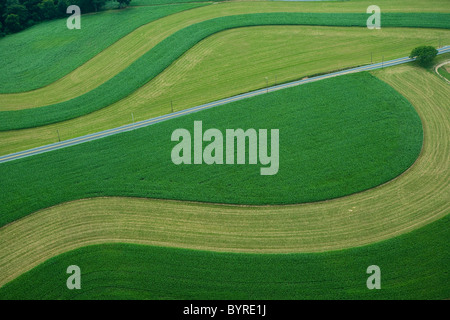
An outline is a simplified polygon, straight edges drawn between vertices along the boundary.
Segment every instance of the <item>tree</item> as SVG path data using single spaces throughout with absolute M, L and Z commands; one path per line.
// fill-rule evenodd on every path
M 413 49 L 410 55 L 410 58 L 415 58 L 419 65 L 425 67 L 430 65 L 435 57 L 437 56 L 438 50 L 431 46 L 421 46 L 414 49 Z
M 36 23 L 42 20 L 42 16 L 41 9 L 39 5 L 41 2 L 41 0 L 23 0 L 22 3 L 27 9 L 29 14 L 27 25 L 31 25 Z
M 66 11 L 68 6 L 72 4 L 80 7 L 82 13 L 86 13 L 100 10 L 105 4 L 107 0 L 0 0 L 0 37 L 6 34 L 18 32 L 43 20 L 49 20 L 61 17 L 67 17 Z M 114 0 L 119 2 L 121 7 L 127 6 L 132 0 Z
M 27 8 L 23 5 L 19 4 L 19 2 L 12 2 L 9 4 L 7 4 L 5 16 L 12 15 L 16 15 L 19 19 L 19 24 L 24 27 L 28 18 L 28 12 Z
M 19 16 L 15 14 L 10 14 L 6 17 L 5 21 L 5 25 L 6 29 L 10 32 L 17 32 L 21 30 L 22 30 L 22 25 L 21 27 Z
M 96 13 L 102 6 L 104 6 L 106 2 L 106 1 L 107 0 L 92 0 L 92 3 L 94 7 Z
M 0 0 L 0 23 L 4 24 L 6 9 L 6 0 Z M 0 31 L 2 30 L 3 26 L 0 26 Z
M 67 12 L 67 9 L 70 5 L 67 0 L 59 0 L 57 6 L 58 15 L 61 17 L 66 17 L 67 15 L 66 10 Z
M 57 7 L 54 3 L 53 0 L 42 0 L 42 2 L 37 6 L 41 9 L 42 19 L 44 20 L 48 20 L 56 18 L 58 16 L 58 12 Z
M 117 0 L 115 1 L 119 2 L 119 8 L 125 7 L 129 5 L 131 1 L 132 0 Z

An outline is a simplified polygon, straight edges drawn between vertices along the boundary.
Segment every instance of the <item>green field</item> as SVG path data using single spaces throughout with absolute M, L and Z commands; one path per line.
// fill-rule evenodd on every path
M 202 4 L 183 4 L 149 8 L 129 9 L 121 11 L 109 11 L 96 14 L 83 15 L 83 24 L 80 30 L 69 30 L 66 26 L 66 19 L 60 19 L 42 23 L 27 30 L 4 38 L 0 40 L 0 59 L 2 63 L 0 67 L 0 93 L 22 92 L 36 89 L 47 85 L 59 79 L 94 57 L 128 34 L 143 25 L 181 11 L 198 7 Z M 103 71 L 105 74 L 107 65 L 103 60 Z M 95 70 L 90 70 L 95 74 Z
M 230 206 L 132 198 L 95 198 L 67 203 L 39 211 L 0 229 L 0 286 L 50 258 L 67 251 L 94 244 L 125 242 L 150 245 L 218 251 L 268 253 L 321 252 L 361 246 L 388 239 L 422 227 L 447 215 L 450 201 L 448 158 L 449 140 L 448 109 L 438 107 L 450 98 L 450 88 L 432 72 L 412 65 L 404 65 L 374 72 L 378 76 L 392 86 L 411 101 L 421 117 L 425 133 L 422 152 L 415 164 L 401 176 L 380 187 L 346 197 L 323 202 L 289 206 Z M 423 95 L 424 90 L 431 94 Z
M 115 34 L 104 30 L 105 25 L 109 26 L 114 23 L 122 29 L 123 24 L 130 25 L 128 17 L 132 17 L 138 24 L 130 24 L 136 26 L 145 21 L 142 16 L 156 7 L 149 8 L 141 7 L 109 12 L 86 16 L 88 31 L 71 32 L 65 28 L 65 20 L 60 20 L 39 26 L 7 38 L 0 42 L 2 60 L 11 62 L 4 66 L 0 66 L 0 76 L 9 81 L 4 85 L 14 87 L 11 92 L 20 92 L 27 81 L 34 89 L 37 84 L 47 83 L 45 79 L 55 79 L 65 77 L 37 92 L 29 92 L 24 96 L 31 99 L 17 101 L 22 108 L 28 106 L 40 106 L 54 103 L 69 99 L 93 89 L 125 68 L 136 59 L 172 33 L 193 24 L 222 16 L 252 13 L 273 12 L 364 12 L 361 7 L 363 2 L 352 2 L 342 4 L 330 2 L 310 4 L 306 3 L 301 4 L 286 2 L 229 2 L 182 12 L 147 24 L 125 37 L 67 75 L 67 68 L 56 69 L 43 66 L 37 67 L 38 61 L 44 60 L 59 66 L 69 64 L 73 67 L 85 62 L 89 55 L 95 55 L 98 51 L 92 52 L 93 48 L 82 41 L 73 43 L 64 43 L 67 52 L 77 51 L 77 59 L 72 59 L 67 63 L 66 55 L 61 53 L 59 46 L 53 47 L 47 44 L 45 53 L 40 48 L 50 32 L 55 39 L 71 39 L 83 34 L 97 43 L 114 42 L 117 38 Z M 396 4 L 384 1 L 383 6 L 385 12 L 398 11 Z M 441 13 L 450 11 L 437 0 L 432 11 Z M 16 51 L 20 51 L 24 61 L 24 65 L 17 65 L 12 57 Z M 16 73 L 22 72 L 25 66 L 29 66 L 31 61 L 33 68 L 25 70 L 29 77 L 25 79 Z M 419 5 L 415 0 L 407 7 L 406 12 L 417 12 L 413 5 Z M 157 12 L 168 11 L 156 6 Z M 91 34 L 101 35 L 99 40 Z M 111 64 L 104 64 L 113 60 L 117 63 Z M 105 23 L 99 25 L 96 20 Z M 346 11 L 341 10 L 343 4 Z
M 391 52 L 385 55 L 385 60 L 408 55 L 408 48 L 418 43 L 432 44 L 437 41 L 435 32 L 444 32 L 421 29 L 397 29 L 387 28 L 378 33 L 373 33 L 362 41 L 358 41 L 369 30 L 362 28 L 345 28 L 278 26 L 280 27 L 255 27 L 230 30 L 211 37 L 196 46 L 161 74 L 128 97 L 102 110 L 83 117 L 53 125 L 25 130 L 0 132 L 0 154 L 5 154 L 54 142 L 58 140 L 57 129 L 63 140 L 129 123 L 133 112 L 136 121 L 170 113 L 170 100 L 173 99 L 175 111 L 262 87 L 266 85 L 264 77 L 268 75 L 269 85 L 291 80 L 314 73 L 326 72 L 333 69 L 353 66 L 357 64 L 370 63 L 370 56 L 373 51 L 373 61 L 381 61 L 381 52 Z M 349 51 L 349 47 L 336 44 L 335 39 L 340 43 L 354 43 L 354 49 Z M 240 47 L 247 47 L 245 51 L 235 51 Z M 321 49 L 321 53 L 316 53 L 315 46 Z M 42 93 L 41 97 L 49 96 Z
M 448 249 L 450 220 L 448 216 L 421 229 L 394 239 L 368 246 L 341 251 L 317 254 L 261 255 L 220 253 L 120 244 L 90 246 L 62 254 L 49 260 L 4 286 L 0 290 L 0 299 L 229 299 L 258 300 L 281 299 L 445 299 L 450 296 L 450 277 L 448 273 Z M 366 286 L 366 268 L 374 263 L 381 268 L 381 290 L 368 290 Z M 66 268 L 74 263 L 81 268 L 81 290 L 68 290 L 65 285 L 67 279 Z
M 450 88 L 433 67 L 425 69 L 412 62 L 404 65 L 337 77 L 257 96 L 170 120 L 141 129 L 18 160 L 0 164 L 0 299 L 449 299 L 449 283 L 450 141 Z M 310 2 L 258 1 L 192 2 L 187 0 L 135 0 L 130 8 L 83 15 L 81 32 L 65 30 L 65 19 L 49 21 L 0 40 L 0 155 L 63 140 L 157 116 L 272 85 L 342 69 L 407 56 L 416 45 L 450 45 L 450 8 L 447 0 L 378 0 L 382 10 L 382 30 L 366 29 L 368 0 Z M 171 134 L 177 127 L 193 131 L 193 121 L 203 120 L 203 132 L 208 129 L 280 129 L 280 168 L 275 176 L 260 176 L 261 165 L 173 165 Z M 66 289 L 66 266 L 78 264 L 82 271 L 82 291 L 71 291 Z M 366 268 L 374 264 L 381 267 L 382 290 L 368 290 Z M 449 59 L 449 53 L 436 57 L 434 66 Z
M 374 187 L 392 179 L 406 170 L 416 159 L 422 147 L 422 131 L 420 119 L 410 104 L 388 86 L 367 73 L 363 73 L 325 80 L 235 102 L 224 106 L 203 111 L 141 129 L 77 146 L 0 165 L 2 194 L 0 198 L 5 204 L 0 220 L 3 225 L 34 211 L 67 201 L 94 196 L 132 196 L 223 203 L 252 204 L 279 204 L 312 202 L 339 197 Z M 272 177 L 260 176 L 260 165 L 234 167 L 225 165 L 203 166 L 175 166 L 170 159 L 171 151 L 175 144 L 170 142 L 171 133 L 178 128 L 186 128 L 192 132 L 194 120 L 202 120 L 204 131 L 211 127 L 221 130 L 242 128 L 245 129 L 280 129 L 280 171 Z M 371 87 L 373 91 L 363 93 L 366 87 Z M 222 182 L 225 176 L 228 183 Z
M 212 34 L 228 29 L 247 26 L 270 25 L 296 25 L 358 26 L 362 27 L 366 25 L 366 14 L 331 14 L 319 13 L 315 14 L 297 13 L 268 13 L 266 14 L 240 15 L 217 18 L 189 26 L 175 33 L 162 41 L 152 49 L 139 58 L 119 74 L 96 88 L 83 95 L 65 102 L 38 108 L 13 111 L 6 111 L 0 112 L 0 131 L 14 130 L 35 127 L 71 119 L 93 112 L 110 105 L 130 94 L 158 75 L 185 52 L 201 40 Z M 383 15 L 384 27 L 421 27 L 450 28 L 450 15 L 436 14 L 388 14 Z

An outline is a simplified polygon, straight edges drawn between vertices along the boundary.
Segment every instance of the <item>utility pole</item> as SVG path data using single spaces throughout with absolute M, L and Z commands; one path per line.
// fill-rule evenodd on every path
M 131 113 L 132 117 L 132 121 L 134 124 L 134 115 L 135 114 Z
M 171 99 L 171 110 L 173 114 L 173 101 Z
M 268 93 L 268 77 L 265 77 L 266 81 L 266 93 Z
M 59 129 L 57 129 L 58 141 L 61 142 L 60 138 Z

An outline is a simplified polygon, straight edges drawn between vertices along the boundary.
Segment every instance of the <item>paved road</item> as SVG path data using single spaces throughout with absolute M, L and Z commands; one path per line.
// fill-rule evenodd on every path
M 258 90 L 224 99 L 165 115 L 122 126 L 117 128 L 107 130 L 92 134 L 87 135 L 64 141 L 27 150 L 11 154 L 0 157 L 0 163 L 11 161 L 71 146 L 117 134 L 148 126 L 160 122 L 214 107 L 251 97 L 279 90 L 329 78 L 347 74 L 378 69 L 410 62 L 414 60 L 407 57 L 397 59 L 388 61 L 331 73 L 306 79 L 274 86 Z M 450 52 L 450 46 L 446 46 L 438 50 L 440 54 Z

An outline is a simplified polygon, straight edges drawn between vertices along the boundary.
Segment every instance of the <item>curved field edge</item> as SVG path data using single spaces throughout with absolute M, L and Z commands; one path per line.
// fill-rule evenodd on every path
M 220 253 L 126 244 L 108 244 L 84 247 L 52 257 L 33 269 L 19 276 L 5 285 L 4 278 L 0 285 L 0 299 L 240 299 L 244 300 L 305 299 L 445 299 L 450 296 L 450 277 L 448 273 L 448 250 L 450 218 L 449 215 L 416 231 L 385 241 L 367 246 L 340 251 L 317 254 L 292 254 L 284 255 Z M 65 285 L 68 275 L 66 271 L 67 267 L 75 264 L 81 268 L 81 290 L 68 290 Z M 366 286 L 367 277 L 366 270 L 372 264 L 381 268 L 381 290 L 368 290 Z
M 2 284 L 53 256 L 85 245 L 115 241 L 220 251 L 261 252 L 313 252 L 334 250 L 368 244 L 390 238 L 421 227 L 447 215 L 449 211 L 449 184 L 448 155 L 449 117 L 445 102 L 450 94 L 447 85 L 430 72 L 408 65 L 379 71 L 376 75 L 394 86 L 414 104 L 423 120 L 425 135 L 423 150 L 415 165 L 397 179 L 377 188 L 347 197 L 319 203 L 288 206 L 245 207 L 212 205 L 157 200 L 109 198 L 75 201 L 37 212 L 1 228 L 0 232 Z
M 130 35 L 134 33 L 142 34 L 142 25 L 156 26 L 170 16 L 187 10 L 201 7 L 208 4 L 192 4 L 170 5 L 151 8 L 132 8 L 81 15 L 82 28 L 78 30 L 69 30 L 66 26 L 66 19 L 60 19 L 46 22 L 0 40 L 0 59 L 3 63 L 1 67 L 0 80 L 2 84 L 0 98 L 20 92 L 34 91 L 48 94 L 52 90 L 56 90 L 52 84 L 56 81 L 60 86 L 62 80 L 69 83 L 58 90 L 70 91 L 70 87 L 77 86 L 77 78 L 82 78 L 90 84 L 100 70 L 104 73 L 103 77 L 108 78 L 115 74 L 114 70 L 122 64 L 126 65 L 126 59 L 134 59 L 139 51 L 124 59 L 124 52 L 119 51 L 121 41 L 128 40 L 129 47 L 133 49 L 133 42 Z M 103 63 L 94 64 L 89 61 L 103 59 Z M 108 55 L 107 51 L 114 51 L 115 55 Z M 91 69 L 89 73 L 81 69 Z M 111 63 L 112 58 L 115 63 Z M 17 52 L 21 53 L 18 57 Z
M 0 111 L 0 131 L 14 130 L 41 126 L 75 118 L 99 110 L 116 102 L 135 91 L 160 73 L 183 54 L 198 42 L 212 34 L 228 29 L 248 26 L 271 25 L 315 25 L 338 26 L 366 26 L 366 14 L 324 14 L 284 13 L 268 13 L 264 14 L 248 14 L 222 17 L 205 21 L 192 25 L 176 32 L 163 40 L 117 75 L 86 94 L 73 99 L 52 105 L 36 108 L 12 111 Z M 387 13 L 383 16 L 385 26 L 450 28 L 448 14 L 391 14 Z
M 139 121 L 172 113 L 171 100 L 173 101 L 173 110 L 178 111 L 245 92 L 254 90 L 267 85 L 264 77 L 268 75 L 268 84 L 272 85 L 296 80 L 311 75 L 368 63 L 373 52 L 373 62 L 382 62 L 382 51 L 386 59 L 393 59 L 407 55 L 407 49 L 419 43 L 434 45 L 439 34 L 443 40 L 450 35 L 450 30 L 403 28 L 383 28 L 380 32 L 363 28 L 298 26 L 256 26 L 252 27 L 233 29 L 216 34 L 200 42 L 155 78 L 125 98 L 112 105 L 85 116 L 55 124 L 28 129 L 0 132 L 0 156 L 53 143 L 58 141 L 58 132 L 62 141 L 129 124 L 132 120 Z M 352 46 L 342 46 L 341 43 L 352 43 Z
M 296 206 L 272 207 L 231 207 L 139 199 L 100 199 L 84 200 L 58 206 L 33 214 L 0 229 L 2 249 L 1 267 L 4 272 L 0 283 L 4 284 L 53 256 L 87 245 L 115 241 L 211 250 L 259 252 L 303 252 L 338 250 L 335 246 L 347 247 L 366 244 L 390 238 L 424 226 L 447 215 L 449 211 L 449 182 L 448 157 L 449 115 L 445 103 L 450 95 L 448 87 L 432 73 L 410 65 L 405 65 L 375 72 L 379 76 L 407 97 L 416 107 L 423 120 L 425 137 L 422 154 L 412 168 L 395 180 L 378 188 L 340 199 L 319 203 Z M 242 228 L 253 227 L 259 216 L 263 224 L 248 235 L 242 235 Z M 142 241 L 143 236 L 156 234 L 156 241 Z M 429 258 L 416 265 L 422 266 L 436 256 L 433 250 Z M 233 222 L 225 229 L 220 219 L 228 219 Z M 248 223 L 236 226 L 246 213 Z M 405 262 L 395 270 L 404 270 Z M 296 232 L 295 227 L 302 227 L 304 231 Z M 277 220 L 282 224 L 275 224 L 267 223 Z M 316 246 L 320 241 L 323 245 L 321 249 Z M 433 288 L 441 288 L 442 281 Z M 270 245 L 264 248 L 264 240 Z M 291 209 L 291 214 L 282 212 Z M 159 213 L 161 218 L 152 218 Z M 154 227 L 155 221 L 162 223 Z M 227 233 L 234 228 L 235 233 Z M 412 246 L 420 243 L 412 241 Z M 365 272 L 366 265 L 360 272 Z M 56 233 L 59 229 L 61 237 Z
M 409 55 L 409 49 L 419 44 L 435 46 L 440 38 L 442 43 L 450 43 L 450 29 L 412 28 L 385 28 L 375 31 L 360 27 L 287 26 L 257 26 L 236 28 L 215 33 L 196 44 L 157 76 L 125 98 L 106 108 L 103 112 L 126 105 L 126 109 L 145 119 L 149 118 L 159 109 L 165 113 L 168 96 L 174 101 L 177 108 L 197 105 L 261 88 L 264 81 L 263 73 L 268 76 L 269 84 L 293 81 L 304 77 L 366 64 L 370 62 L 386 61 Z M 157 32 L 161 24 L 169 24 L 173 16 L 139 28 L 139 36 L 133 32 L 60 81 L 40 89 L 25 93 L 0 95 L 0 111 L 28 109 L 64 101 L 87 92 L 128 66 L 133 61 L 164 38 L 164 33 L 171 34 L 171 27 L 162 34 Z M 95 116 L 102 111 L 97 111 L 90 115 L 76 118 L 77 121 Z M 201 94 L 204 98 L 198 101 L 193 93 Z M 240 72 L 242 66 L 246 66 L 245 76 Z M 147 95 L 153 91 L 151 98 L 144 99 L 143 94 Z M 147 104 L 144 110 L 137 108 L 143 103 Z M 228 82 L 233 82 L 233 90 L 230 90 Z M 339 46 L 343 43 L 350 43 L 350 46 Z M 205 83 L 204 78 L 213 80 Z M 180 95 L 184 103 L 180 105 Z M 68 122 L 58 123 L 65 126 Z M 197 11 L 190 10 L 191 15 Z M 136 95 L 142 99 L 135 100 Z M 184 98 L 189 91 L 188 99 Z
M 6 163 L 0 164 L 0 188 L 4 190 L 0 195 L 0 201 L 5 203 L 0 220 L 2 226 L 34 211 L 72 200 L 102 196 L 122 196 L 252 205 L 294 204 L 332 199 L 369 189 L 384 183 L 400 175 L 412 165 L 420 153 L 423 139 L 421 121 L 411 104 L 388 85 L 368 73 L 358 73 L 329 79 L 265 94 L 181 117 L 129 132 L 74 146 Z M 229 129 L 269 129 L 269 139 L 273 129 L 279 130 L 279 158 L 269 165 L 256 164 L 248 165 L 175 165 L 171 159 L 176 142 L 171 140 L 172 133 L 179 128 L 185 128 L 193 133 L 194 121 L 202 121 L 203 132 L 212 127 L 224 133 Z M 261 168 L 275 166 L 274 175 L 261 176 Z M 229 151 L 226 146 L 221 159 Z
M 161 6 L 150 8 L 130 8 L 117 11 L 111 11 L 83 16 L 83 30 L 66 30 L 64 19 L 53 22 L 48 22 L 1 40 L 3 44 L 13 42 L 13 44 L 1 52 L 7 53 L 9 48 L 13 49 L 18 40 L 24 43 L 19 50 L 25 50 L 28 55 L 24 63 L 18 63 L 22 66 L 30 66 L 26 71 L 27 77 L 20 80 L 19 86 L 24 85 L 25 81 L 35 81 L 42 76 L 57 79 L 63 76 L 67 67 L 74 68 L 87 61 L 84 54 L 92 55 L 90 51 L 92 46 L 79 44 L 75 47 L 64 48 L 64 54 L 58 54 L 55 50 L 55 42 L 64 45 L 82 32 L 88 32 L 95 31 L 103 36 L 100 42 L 107 40 L 104 36 L 113 31 L 115 26 L 120 26 L 117 32 L 113 33 L 114 37 L 124 32 L 129 27 L 142 19 L 141 13 L 151 10 L 150 15 L 161 10 Z M 171 33 L 184 26 L 222 15 L 227 15 L 249 13 L 298 11 L 309 12 L 362 12 L 363 3 L 354 1 L 343 3 L 296 3 L 279 1 L 281 2 L 228 2 L 194 10 L 162 19 L 158 22 L 140 28 L 140 36 L 148 37 L 149 44 L 141 44 L 130 56 L 125 47 L 118 43 L 110 47 L 114 52 L 121 48 L 119 53 L 122 63 L 101 68 L 100 76 L 108 78 L 109 72 L 116 73 L 115 69 L 120 70 L 126 66 L 125 60 L 131 62 L 139 52 L 146 52 L 153 41 L 158 42 Z M 420 2 L 404 5 L 382 0 L 383 12 L 408 12 L 412 11 L 431 12 L 431 11 L 444 13 L 449 11 L 442 1 L 436 1 L 424 7 Z M 82 85 L 87 85 L 99 77 L 99 72 L 89 73 L 89 69 L 93 69 L 93 63 L 89 62 L 68 76 L 66 88 L 73 88 L 81 85 L 76 78 L 84 78 Z M 99 26 L 111 25 L 106 16 L 117 17 L 132 16 L 136 14 L 136 10 L 140 10 L 137 18 L 123 26 L 121 23 L 114 24 L 106 33 L 96 29 L 99 15 L 106 20 L 104 24 Z M 16 77 L 2 69 L 1 74 L 9 81 L 1 86 L 4 91 L 7 86 L 14 86 L 13 82 Z M 99 56 L 104 56 L 107 61 L 118 59 L 112 55 L 102 52 Z M 35 55 L 35 50 L 44 47 L 46 50 L 39 50 L 37 54 L 45 54 L 45 57 L 39 57 Z M 25 53 L 18 57 L 12 54 L 15 58 L 12 62 L 18 62 L 18 58 L 25 57 Z M 66 61 L 67 51 L 72 53 L 70 61 Z M 120 40 L 130 41 L 133 36 L 129 35 Z M 7 62 L 9 55 L 0 59 Z M 95 41 L 97 49 L 100 41 Z M 35 65 L 30 65 L 30 61 L 34 61 Z M 48 37 L 48 33 L 52 33 L 52 37 Z M 83 35 L 83 40 L 87 39 L 86 35 Z M 48 58 L 51 63 L 45 63 Z M 57 74 L 47 75 L 54 72 Z M 146 31 L 142 32 L 145 27 Z

